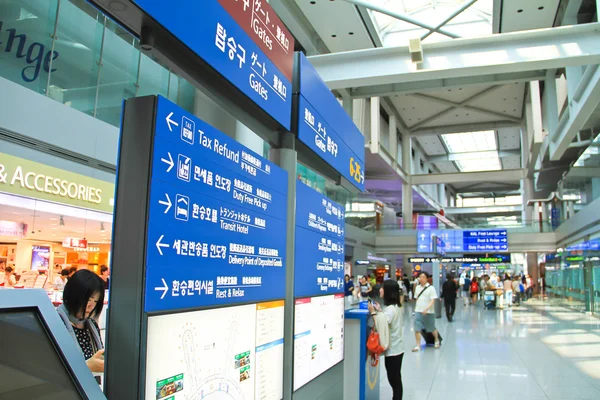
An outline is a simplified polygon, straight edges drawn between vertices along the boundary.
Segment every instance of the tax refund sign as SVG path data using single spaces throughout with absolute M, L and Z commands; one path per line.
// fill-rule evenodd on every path
M 280 299 L 285 297 L 285 271 L 287 172 L 165 99 L 158 96 L 149 204 L 147 242 L 145 311 L 150 312 Z
M 266 1 L 250 0 L 207 0 L 199 1 L 177 0 L 133 0 L 139 7 L 224 77 L 289 131 L 291 122 L 292 88 L 290 78 L 285 71 L 289 71 L 294 44 L 291 34 L 286 30 Z
M 345 239 L 344 224 L 344 208 L 298 180 L 297 182 L 295 257 L 295 297 L 309 297 L 330 294 L 344 293 L 344 243 Z
M 360 131 L 307 59 L 302 53 L 298 53 L 297 68 L 299 92 L 296 96 L 297 120 L 293 128 L 299 139 L 349 181 L 360 190 L 364 190 L 365 169 L 364 158 L 365 139 Z

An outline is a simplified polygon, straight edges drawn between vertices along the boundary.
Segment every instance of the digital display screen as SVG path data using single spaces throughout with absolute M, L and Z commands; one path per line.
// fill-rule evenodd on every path
M 294 349 L 294 371 L 293 386 L 295 391 L 344 359 L 344 294 L 337 294 L 308 298 L 296 299 L 295 304 Z
M 283 396 L 283 349 L 284 301 L 273 301 L 264 303 L 252 304 L 215 309 L 149 317 L 148 324 L 146 371 L 146 400 L 156 400 L 201 399 L 205 400 L 238 399 L 265 399 L 280 400 Z
M 38 246 L 34 245 L 32 248 L 32 253 L 31 270 L 47 270 L 49 266 L 50 251 L 50 247 L 44 246 Z
M 0 342 L 0 374 L 2 383 L 0 387 L 0 398 L 23 399 L 41 398 L 51 400 L 67 400 L 83 398 L 75 384 L 72 375 L 65 365 L 61 355 L 57 351 L 52 339 L 42 324 L 36 312 L 29 310 L 21 310 L 9 311 L 3 310 L 0 314 L 0 330 L 2 338 Z

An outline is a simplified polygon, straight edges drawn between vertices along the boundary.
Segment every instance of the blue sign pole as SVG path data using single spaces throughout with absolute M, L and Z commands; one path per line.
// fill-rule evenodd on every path
M 285 287 L 279 283 L 285 278 L 287 182 L 287 173 L 274 164 L 254 153 L 209 125 L 159 96 L 156 116 L 148 224 L 146 266 L 145 311 L 150 312 L 280 299 L 285 296 Z

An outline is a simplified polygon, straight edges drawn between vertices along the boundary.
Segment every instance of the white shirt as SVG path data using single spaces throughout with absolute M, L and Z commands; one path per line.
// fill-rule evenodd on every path
M 385 356 L 395 356 L 404 353 L 403 331 L 402 310 L 397 306 L 391 305 L 384 308 L 383 312 L 387 319 L 389 326 L 389 330 L 390 344 L 384 355 Z
M 65 285 L 65 283 L 60 276 L 57 276 L 54 281 L 53 284 L 55 290 L 63 290 Z
M 435 288 L 428 283 L 424 287 L 420 285 L 417 286 L 415 293 L 415 298 L 417 298 L 415 312 L 421 313 L 427 308 L 432 300 L 437 298 L 437 294 Z M 434 308 L 433 306 L 428 309 L 428 314 L 434 314 Z M 421 291 L 423 293 L 421 296 Z

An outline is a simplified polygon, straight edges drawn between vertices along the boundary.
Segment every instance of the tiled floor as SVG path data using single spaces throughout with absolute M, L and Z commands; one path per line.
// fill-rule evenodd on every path
M 415 354 L 410 351 L 414 345 L 413 318 L 409 307 L 404 307 L 404 337 L 406 349 L 402 371 L 405 400 L 447 399 L 506 400 L 563 400 L 589 399 L 600 400 L 600 319 L 575 312 L 550 301 L 532 300 L 524 306 L 501 310 L 485 310 L 480 306 L 463 307 L 461 299 L 457 299 L 457 309 L 454 323 L 448 323 L 445 317 L 436 320 L 436 324 L 444 339 L 441 349 L 427 348 Z M 383 370 L 380 391 L 382 400 L 392 399 L 391 389 Z

